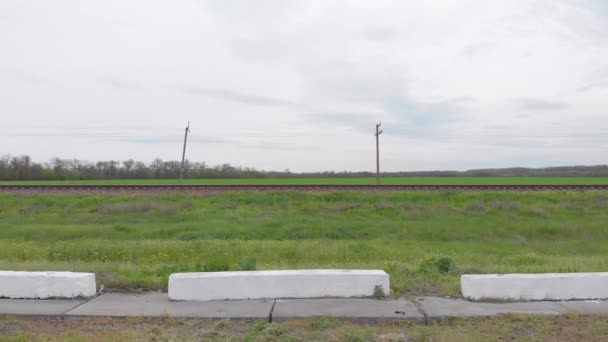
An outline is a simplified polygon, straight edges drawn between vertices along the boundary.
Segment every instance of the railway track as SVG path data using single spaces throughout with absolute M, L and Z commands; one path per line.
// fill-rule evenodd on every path
M 575 191 L 608 191 L 608 184 L 589 185 L 457 185 L 452 185 L 0 185 L 0 193 L 209 193 L 232 192 L 263 192 L 286 191 L 322 192 L 345 191 L 376 192 L 443 192 L 452 191 L 475 192 L 502 192 L 506 191 L 517 192 Z

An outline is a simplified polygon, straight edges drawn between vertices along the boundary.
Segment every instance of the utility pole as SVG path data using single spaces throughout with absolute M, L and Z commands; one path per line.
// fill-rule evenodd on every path
M 376 138 L 376 181 L 377 185 L 380 185 L 380 167 L 379 146 L 379 137 L 383 132 L 384 131 L 380 129 L 381 123 L 377 123 L 376 126 L 376 130 L 375 134 Z
M 185 168 L 185 161 L 186 147 L 188 132 L 189 134 L 190 130 L 189 128 L 190 122 L 189 121 L 188 124 L 186 128 L 185 129 L 185 133 L 183 147 L 183 151 L 181 164 L 180 175 L 180 185 L 183 181 L 183 177 Z

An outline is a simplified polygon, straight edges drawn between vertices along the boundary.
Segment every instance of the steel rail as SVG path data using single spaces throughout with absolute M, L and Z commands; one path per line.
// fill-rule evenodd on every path
M 505 191 L 522 192 L 545 191 L 608 191 L 608 184 L 593 184 L 545 185 L 539 184 L 527 185 L 515 184 L 493 185 L 472 184 L 468 185 L 460 184 L 430 185 L 419 184 L 413 185 L 357 185 L 337 184 L 333 185 L 325 184 L 290 185 L 286 184 L 278 185 L 158 185 L 114 185 L 110 184 L 88 185 L 24 185 L 0 184 L 0 192 L 12 192 L 16 191 L 35 192 L 60 192 L 64 191 L 91 192 L 101 191 L 110 192 L 240 192 L 244 191 L 257 192 L 288 191 L 305 191 L 316 192 L 339 191 L 387 192 L 412 191 L 440 192 L 453 191 L 486 192 L 500 192 Z

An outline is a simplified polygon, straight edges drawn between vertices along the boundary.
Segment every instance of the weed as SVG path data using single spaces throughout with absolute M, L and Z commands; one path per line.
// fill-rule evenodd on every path
M 275 322 L 271 322 L 273 323 L 270 323 L 266 326 L 265 331 L 267 335 L 276 336 L 280 336 L 286 334 L 287 330 L 285 326 Z
M 238 204 L 237 202 L 231 202 L 221 206 L 222 209 L 233 210 L 237 209 L 239 205 Z
M 352 253 L 361 257 L 366 257 L 364 256 L 369 255 L 374 254 L 375 248 L 370 245 L 369 243 L 361 241 L 362 242 L 357 242 L 349 246 L 349 251 Z
M 516 244 L 524 245 L 528 243 L 528 240 L 524 236 L 517 234 L 516 234 L 512 237 L 512 241 L 515 245 Z
M 225 328 L 229 325 L 230 321 L 227 317 L 226 319 L 218 320 L 213 326 L 213 330 L 220 330 Z
M 189 241 L 196 240 L 201 237 L 198 235 L 200 234 L 193 232 L 182 232 L 176 237 L 180 240 L 185 241 Z
M 416 211 L 424 209 L 424 207 L 416 204 L 410 203 L 405 203 L 400 206 L 404 211 Z
M 413 329 L 413 338 L 415 341 L 424 342 L 429 341 L 431 335 L 430 328 L 427 326 L 418 326 Z
M 597 209 L 604 209 L 608 208 L 608 196 L 602 195 L 597 195 L 599 196 L 595 196 L 592 201 L 592 208 Z
M 467 212 L 484 212 L 486 208 L 484 203 L 480 201 L 476 201 L 469 204 L 466 209 Z
M 336 319 L 332 316 L 330 315 L 326 315 L 324 316 L 319 318 L 313 319 L 310 323 L 311 328 L 315 330 L 326 330 L 334 327 L 336 323 Z
M 386 295 L 385 291 L 381 285 L 376 285 L 374 288 L 373 295 L 372 293 L 372 298 L 377 299 L 383 299 L 387 296 Z
M 29 332 L 21 331 L 17 331 L 16 333 L 11 336 L 7 336 L 4 340 L 8 342 L 27 342 L 34 341 L 35 339 L 33 334 Z
M 379 201 L 381 202 L 376 202 L 375 205 L 374 204 L 376 210 L 381 210 L 393 208 L 393 205 L 390 203 L 383 201 Z
M 348 342 L 369 342 L 376 341 L 377 337 L 375 333 L 368 327 L 356 327 L 347 329 L 344 333 L 342 340 Z
M 535 217 L 546 218 L 547 218 L 550 216 L 545 208 L 537 207 L 533 207 L 528 209 L 528 214 Z
M 585 207 L 582 203 L 574 202 L 566 202 L 565 203 L 561 203 L 558 207 L 560 210 L 573 212 L 579 215 L 583 214 L 585 211 Z
M 194 206 L 194 204 L 192 200 L 186 200 L 181 203 L 181 208 L 188 211 L 192 210 Z
M 245 341 L 291 341 L 296 339 L 289 335 L 287 327 L 281 324 L 275 322 L 269 323 L 262 321 L 258 321 L 244 338 Z
M 296 266 L 302 258 L 302 256 L 298 250 L 294 247 L 295 248 L 290 248 L 285 251 L 284 255 L 284 259 L 287 264 L 291 266 Z
M 230 268 L 229 264 L 225 259 L 217 258 L 216 258 L 208 260 L 204 265 L 203 268 L 204 272 L 217 272 L 228 271 Z
M 179 207 L 175 206 L 164 206 L 159 208 L 162 215 L 169 216 L 177 214 L 179 211 Z
M 580 319 L 581 314 L 579 312 L 575 311 L 569 311 L 564 315 L 565 319 L 570 320 L 576 320 Z
M 256 259 L 252 258 L 244 258 L 246 259 L 242 259 L 237 262 L 237 269 L 241 271 L 255 271 L 257 268 L 257 263 Z
M 104 204 L 99 207 L 97 211 L 101 214 L 107 215 L 108 214 L 114 214 L 137 213 L 148 212 L 154 209 L 153 203 L 147 200 L 142 201 L 126 202 L 110 204 Z
M 360 204 L 344 204 L 342 205 L 338 205 L 336 208 L 339 213 L 344 213 L 358 209 L 362 207 L 362 205 Z
M 132 230 L 132 228 L 127 227 L 123 225 L 115 225 L 111 228 L 114 230 L 118 232 L 124 232 L 122 233 L 131 232 Z
M 516 203 L 503 201 L 501 200 L 496 200 L 492 202 L 492 207 L 496 210 L 500 210 L 505 211 L 512 212 L 518 209 L 518 205 Z
M 404 274 L 408 274 L 411 272 L 410 271 L 406 265 L 393 260 L 385 262 L 384 268 L 384 271 L 388 273 L 389 275 Z
M 33 205 L 28 205 L 18 210 L 21 215 L 25 215 L 39 212 L 44 210 L 48 207 L 46 205 L 42 204 L 31 204 Z
M 448 273 L 454 270 L 455 266 L 454 262 L 450 257 L 444 256 L 435 256 L 430 258 L 426 258 L 420 261 L 419 265 L 419 269 L 423 272 L 431 272 Z

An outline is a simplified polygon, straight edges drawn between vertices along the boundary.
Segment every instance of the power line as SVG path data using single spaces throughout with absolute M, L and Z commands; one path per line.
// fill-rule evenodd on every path
M 462 135 L 447 134 L 430 131 L 425 134 L 420 132 L 399 130 L 400 133 L 413 133 L 402 137 L 407 138 L 460 139 L 480 139 L 484 138 L 503 139 L 599 139 L 608 138 L 608 133 L 591 133 L 569 134 L 541 135 L 531 134 L 527 135 L 507 134 L 477 134 L 464 131 L 460 131 Z M 0 132 L 0 135 L 6 137 L 59 137 L 110 138 L 140 138 L 175 139 L 175 135 L 154 135 L 156 134 L 144 135 L 116 134 L 110 133 L 49 133 L 45 132 L 37 133 L 18 133 Z M 311 137 L 334 137 L 339 134 L 354 133 L 360 133 L 357 131 L 340 131 L 332 133 L 292 133 L 283 135 L 251 134 L 243 134 L 222 136 L 225 138 L 288 138 Z M 217 138 L 217 136 L 205 135 L 189 135 L 193 138 Z
M 0 133 L 1 136 L 20 137 L 85 137 L 108 138 L 148 138 L 152 137 L 157 138 L 175 138 L 175 135 L 155 135 L 157 134 L 143 135 L 117 134 L 109 133 L 49 133 L 43 132 L 41 133 Z M 240 138 L 238 137 L 263 138 L 280 138 L 303 137 L 335 136 L 339 134 L 347 133 L 343 131 L 342 132 L 328 133 L 313 133 L 309 134 L 303 133 L 297 133 L 281 135 L 270 135 L 261 133 L 259 134 L 239 134 L 226 137 Z M 205 135 L 190 135 L 191 137 L 198 138 L 217 138 L 217 136 Z

